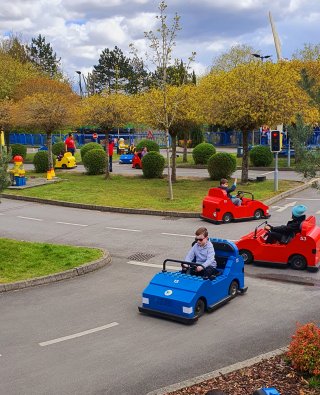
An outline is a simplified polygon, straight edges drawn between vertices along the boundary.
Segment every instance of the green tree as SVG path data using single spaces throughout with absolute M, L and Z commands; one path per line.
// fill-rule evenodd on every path
M 306 61 L 319 61 L 320 59 L 320 44 L 315 44 L 305 43 L 302 49 L 299 49 L 294 52 L 292 56 L 293 59 L 301 60 Z
M 10 183 L 7 168 L 8 170 L 9 156 L 2 148 L 1 144 L 0 143 L 0 194 Z
M 159 23 L 159 26 L 155 33 L 154 31 L 145 32 L 145 37 L 148 39 L 151 52 L 147 57 L 152 63 L 156 69 L 162 71 L 159 74 L 157 84 L 158 90 L 153 89 L 151 94 L 145 98 L 150 99 L 149 108 L 158 102 L 160 103 L 160 107 L 158 105 L 155 110 L 155 121 L 160 129 L 164 130 L 166 136 L 167 144 L 168 182 L 169 198 L 173 199 L 172 179 L 171 168 L 169 138 L 170 128 L 175 118 L 176 113 L 180 104 L 182 103 L 184 96 L 183 90 L 178 90 L 172 96 L 170 105 L 168 102 L 168 91 L 170 84 L 168 73 L 168 69 L 172 64 L 172 57 L 173 49 L 176 45 L 175 40 L 177 36 L 177 32 L 181 30 L 180 23 L 180 18 L 176 12 L 171 26 L 167 25 L 166 5 L 165 1 L 161 1 L 159 5 L 159 13 L 156 17 Z M 185 70 L 189 70 L 189 64 L 194 59 L 195 53 L 192 53 Z
M 214 58 L 213 63 L 211 68 L 211 72 L 229 71 L 238 66 L 244 64 L 251 63 L 257 60 L 251 55 L 254 53 L 259 54 L 259 51 L 256 51 L 253 47 L 243 44 L 242 45 L 238 45 L 231 47 L 231 49 Z
M 51 78 L 59 74 L 60 57 L 58 60 L 56 53 L 53 50 L 53 49 L 50 43 L 46 43 L 45 37 L 40 34 L 36 38 L 32 38 L 30 48 L 28 45 L 27 47 L 31 61 L 35 64 L 35 66 L 45 73 L 49 75 Z
M 22 43 L 22 38 L 19 36 L 14 34 L 10 34 L 7 38 L 2 40 L 0 44 L 0 52 L 6 53 L 14 59 L 23 64 L 29 62 L 30 62 L 30 60 L 27 49 L 25 44 Z

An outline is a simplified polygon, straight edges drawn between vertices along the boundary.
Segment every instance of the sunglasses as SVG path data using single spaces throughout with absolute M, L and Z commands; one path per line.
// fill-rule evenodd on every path
M 206 239 L 206 237 L 202 238 L 195 238 L 195 241 L 202 241 Z

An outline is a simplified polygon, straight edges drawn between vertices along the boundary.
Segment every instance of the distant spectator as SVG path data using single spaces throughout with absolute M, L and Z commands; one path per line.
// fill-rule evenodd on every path
M 112 160 L 114 148 L 114 143 L 112 139 L 113 138 L 109 138 L 108 147 L 109 163 L 109 172 L 112 172 Z
M 143 158 L 148 152 L 147 146 L 146 148 L 145 146 L 141 152 L 141 158 Z

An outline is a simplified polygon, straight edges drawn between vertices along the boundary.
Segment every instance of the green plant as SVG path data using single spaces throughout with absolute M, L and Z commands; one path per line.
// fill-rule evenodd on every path
M 215 148 L 212 144 L 203 142 L 197 145 L 193 150 L 192 154 L 195 164 L 207 164 L 210 157 L 216 153 L 216 149 Z
M 160 152 L 160 148 L 158 144 L 155 141 L 147 139 L 143 139 L 137 144 L 136 149 L 137 151 L 141 151 L 144 147 L 147 147 L 148 152 L 154 151 L 156 152 Z
M 142 159 L 142 165 L 143 175 L 147 178 L 161 178 L 162 176 L 165 164 L 165 159 L 160 153 L 153 151 L 151 151 L 146 154 Z
M 17 155 L 19 155 L 23 157 L 23 160 L 25 160 L 27 153 L 27 147 L 26 145 L 18 144 L 12 144 L 11 147 L 11 152 L 12 158 Z
M 60 153 L 65 151 L 65 143 L 61 141 L 56 143 L 52 145 L 52 151 L 54 155 L 58 156 Z
M 236 158 L 232 154 L 220 152 L 211 156 L 208 161 L 208 170 L 211 180 L 219 180 L 222 178 L 229 178 L 236 169 Z
M 191 129 L 190 137 L 192 141 L 192 147 L 196 147 L 199 144 L 203 142 L 204 138 L 203 133 L 200 126 L 199 127 L 198 125 Z
M 39 151 L 34 155 L 33 162 L 35 168 L 35 172 L 37 173 L 41 173 L 46 172 L 49 170 L 48 157 L 48 151 Z
M 9 175 L 7 170 L 8 168 L 8 164 L 9 158 L 8 156 L 2 147 L 0 145 L 0 192 L 4 189 L 10 184 Z
M 271 164 L 273 159 L 273 155 L 269 147 L 269 146 L 262 145 L 258 145 L 253 147 L 251 151 L 249 152 L 250 160 L 253 166 L 260 167 L 265 167 L 270 165 Z
M 104 173 L 107 165 L 107 158 L 106 154 L 103 149 L 92 149 L 87 152 L 83 158 L 83 163 L 89 175 L 95 175 Z
M 104 151 L 102 145 L 99 144 L 94 142 L 90 142 L 82 146 L 80 150 L 81 158 L 83 162 L 84 158 L 84 157 L 89 151 L 95 149 L 93 150 L 99 149 L 103 151 Z
M 303 373 L 316 376 L 320 376 L 320 328 L 313 323 L 308 323 L 304 325 L 297 325 L 297 329 L 295 333 L 292 337 L 292 341 L 289 345 L 287 356 L 292 364 L 293 368 Z

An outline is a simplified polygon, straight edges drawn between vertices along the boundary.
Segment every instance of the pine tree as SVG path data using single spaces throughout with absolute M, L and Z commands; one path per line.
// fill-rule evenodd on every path
M 46 43 L 46 38 L 40 35 L 36 38 L 32 38 L 31 46 L 27 47 L 31 61 L 41 70 L 49 75 L 51 78 L 58 74 L 59 70 L 60 57 L 58 60 L 55 51 L 54 53 L 50 43 Z

